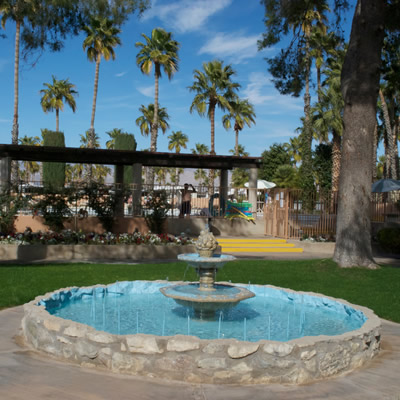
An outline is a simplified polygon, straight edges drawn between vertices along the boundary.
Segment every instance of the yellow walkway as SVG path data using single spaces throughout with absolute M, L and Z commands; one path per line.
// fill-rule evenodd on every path
M 255 239 L 233 238 L 217 238 L 217 240 L 222 249 L 222 252 L 227 253 L 302 253 L 304 249 L 295 247 L 295 244 L 289 243 L 284 239 Z

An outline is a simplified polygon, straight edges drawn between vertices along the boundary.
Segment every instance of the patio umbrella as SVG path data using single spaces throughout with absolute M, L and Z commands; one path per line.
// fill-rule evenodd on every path
M 381 179 L 373 183 L 372 188 L 372 192 L 379 193 L 388 192 L 398 190 L 400 190 L 400 182 L 399 180 L 389 179 Z
M 257 189 L 270 189 L 276 186 L 276 184 L 272 182 L 269 182 L 265 180 L 257 180 Z M 249 182 L 246 182 L 244 185 L 245 187 L 249 187 Z

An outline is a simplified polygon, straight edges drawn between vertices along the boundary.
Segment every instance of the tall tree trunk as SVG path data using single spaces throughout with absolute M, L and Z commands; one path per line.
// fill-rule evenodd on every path
M 211 155 L 215 155 L 215 108 L 216 106 L 214 101 L 210 100 L 210 112 L 211 134 L 211 144 L 210 153 Z M 209 174 L 209 194 L 212 195 L 214 191 L 215 170 L 214 169 L 210 169 Z
M 314 187 L 314 180 L 312 164 L 312 138 L 311 115 L 310 77 L 310 69 L 311 65 L 310 52 L 310 47 L 307 39 L 306 46 L 306 58 L 305 65 L 306 63 L 305 83 L 304 106 L 304 114 L 305 114 L 303 130 L 301 134 L 302 162 L 300 169 L 300 173 L 302 181 L 303 197 L 303 206 L 306 211 L 310 212 L 313 208 L 312 201 L 312 195 Z
M 381 61 L 381 56 L 384 34 L 384 24 L 385 0 L 358 0 L 353 19 L 350 41 L 343 65 L 341 79 L 342 94 L 345 103 L 343 120 L 344 124 L 344 129 L 342 141 L 342 155 L 339 188 L 339 199 L 337 221 L 337 233 L 336 244 L 333 259 L 342 267 L 361 266 L 369 268 L 377 267 L 372 257 L 371 236 L 370 203 L 372 174 L 371 165 L 373 149 L 373 136 L 375 124 Z
M 333 131 L 332 146 L 332 182 L 331 180 L 332 191 L 338 191 L 339 187 L 340 168 L 341 160 L 341 136 L 335 131 Z
M 382 90 L 380 88 L 379 93 L 384 119 L 385 128 L 387 139 L 386 144 L 387 142 L 387 148 L 385 148 L 386 158 L 385 157 L 386 170 L 389 178 L 396 179 L 396 170 L 395 161 L 394 146 L 393 133 L 389 113 L 388 107 Z
M 157 63 L 155 63 L 155 85 L 154 108 L 154 112 L 153 121 L 151 125 L 151 131 L 150 152 L 157 152 L 158 126 L 158 122 L 159 100 L 158 102 L 159 96 L 159 87 L 160 65 Z M 155 173 L 153 167 L 149 167 L 147 171 L 147 180 L 146 178 L 148 184 L 153 185 L 154 183 L 154 177 Z
M 59 110 L 57 107 L 56 112 L 56 130 L 58 133 L 59 129 Z
M 372 182 L 374 182 L 377 178 L 377 165 L 376 167 L 377 162 L 377 158 L 378 138 L 378 125 L 376 120 L 375 119 L 375 124 L 373 140 L 373 147 L 372 167 Z
M 19 131 L 19 117 L 18 113 L 19 99 L 19 64 L 20 42 L 20 35 L 21 23 L 17 19 L 16 24 L 15 46 L 14 65 L 14 111 L 13 115 L 12 138 L 12 144 L 18 145 Z M 17 184 L 19 179 L 19 170 L 17 161 L 13 161 L 11 167 L 11 179 L 14 184 Z
M 95 133 L 94 125 L 96 108 L 98 90 L 99 72 L 100 63 L 101 59 L 101 55 L 99 54 L 97 55 L 95 73 L 94 90 L 92 108 L 91 121 L 89 135 L 89 144 L 88 142 L 89 148 L 94 148 L 94 144 L 95 140 L 94 141 Z
M 239 156 L 239 130 L 236 126 L 235 128 L 235 155 L 238 156 Z

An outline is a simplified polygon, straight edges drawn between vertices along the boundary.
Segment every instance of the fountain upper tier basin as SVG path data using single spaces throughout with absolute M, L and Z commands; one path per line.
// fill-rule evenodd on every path
M 227 262 L 232 261 L 236 259 L 234 256 L 225 254 L 215 254 L 211 257 L 205 257 L 201 256 L 197 253 L 188 253 L 186 254 L 182 254 L 178 255 L 178 260 L 187 262 L 191 266 L 198 269 L 200 268 L 209 269 L 218 269 L 223 267 Z

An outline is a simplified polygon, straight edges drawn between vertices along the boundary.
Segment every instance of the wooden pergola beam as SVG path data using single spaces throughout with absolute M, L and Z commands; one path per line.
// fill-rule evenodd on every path
M 193 168 L 214 169 L 253 168 L 259 169 L 261 165 L 261 157 L 246 157 L 190 154 L 164 153 L 159 152 L 153 153 L 142 151 L 111 150 L 105 149 L 74 148 L 68 147 L 63 148 L 47 146 L 32 146 L 20 145 L 0 144 L 0 158 L 8 157 L 14 160 L 29 161 L 40 161 L 95 164 L 112 165 L 127 165 L 140 164 L 144 166 Z

